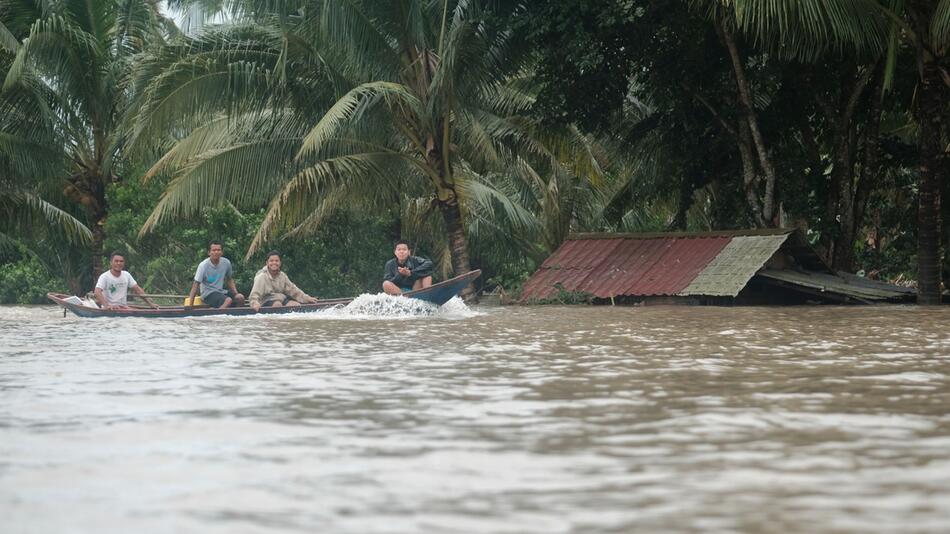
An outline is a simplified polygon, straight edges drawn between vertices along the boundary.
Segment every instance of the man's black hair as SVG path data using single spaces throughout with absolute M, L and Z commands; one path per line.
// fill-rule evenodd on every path
M 117 256 L 125 257 L 125 254 L 119 251 L 114 251 L 110 253 L 109 259 L 110 263 L 114 257 Z
M 412 250 L 412 246 L 411 245 L 408 241 L 400 239 L 395 243 L 393 248 L 395 249 L 397 247 L 401 244 L 402 244 L 406 245 L 408 249 Z
M 267 254 L 265 258 L 265 261 L 269 260 L 270 257 L 275 255 L 279 257 L 281 257 L 281 253 L 275 250 L 270 250 Z
M 213 240 L 209 242 L 209 247 L 208 245 L 209 250 L 213 245 L 218 245 L 222 247 L 223 249 L 223 245 L 221 241 L 215 240 Z

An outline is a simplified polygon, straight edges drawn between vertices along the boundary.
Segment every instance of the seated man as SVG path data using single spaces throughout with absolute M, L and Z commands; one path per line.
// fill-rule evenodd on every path
M 232 276 L 232 266 L 230 261 L 223 256 L 223 249 L 221 243 L 217 241 L 212 241 L 209 246 L 208 258 L 202 261 L 197 268 L 191 290 L 187 302 L 192 303 L 200 287 L 202 301 L 209 306 L 221 309 L 227 308 L 232 305 L 241 306 L 244 302 L 244 295 L 238 292 Z M 225 283 L 229 288 L 225 291 Z
M 146 296 L 144 291 L 137 283 L 128 271 L 123 270 L 125 263 L 124 257 L 121 253 L 113 252 L 110 256 L 110 270 L 102 273 L 99 277 L 95 289 L 95 296 L 97 301 L 102 308 L 114 310 L 130 309 L 127 303 L 127 293 L 130 288 L 143 298 L 152 308 L 160 308 Z
M 267 254 L 266 265 L 255 277 L 253 287 L 249 296 L 250 307 L 257 311 L 262 307 L 298 306 L 302 303 L 316 303 L 317 299 L 308 295 L 291 282 L 285 273 L 281 272 L 281 258 L 279 252 L 272 251 Z
M 433 263 L 428 259 L 411 255 L 410 247 L 406 241 L 401 240 L 396 243 L 394 251 L 395 258 L 389 260 L 385 266 L 383 288 L 384 292 L 391 295 L 399 295 L 405 292 L 430 287 L 432 282 Z

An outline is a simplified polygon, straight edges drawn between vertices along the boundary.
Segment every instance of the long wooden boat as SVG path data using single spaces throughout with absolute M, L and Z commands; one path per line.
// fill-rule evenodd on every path
M 157 318 L 196 317 L 223 315 L 238 315 L 301 313 L 323 310 L 334 307 L 348 305 L 354 298 L 342 298 L 321 300 L 313 304 L 306 304 L 294 307 L 265 308 L 255 311 L 246 305 L 239 307 L 221 309 L 202 306 L 187 308 L 183 306 L 163 306 L 156 309 L 145 307 L 134 307 L 122 310 L 111 310 L 87 306 L 78 297 L 57 293 L 48 293 L 47 296 L 50 300 L 81 317 L 134 317 Z M 460 293 L 463 288 L 480 276 L 480 269 L 432 285 L 431 287 L 404 293 L 404 297 L 416 299 L 438 305 L 444 304 Z

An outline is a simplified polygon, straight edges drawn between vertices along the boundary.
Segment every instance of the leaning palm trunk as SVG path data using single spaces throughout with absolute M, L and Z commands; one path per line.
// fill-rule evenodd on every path
M 454 195 L 446 201 L 441 200 L 437 201 L 446 229 L 446 235 L 451 254 L 453 270 L 457 276 L 471 270 L 468 251 L 468 241 L 464 227 L 461 211 L 456 197 Z M 461 293 L 461 297 L 466 301 L 473 301 L 477 296 L 473 288 L 470 284 Z
M 438 177 L 435 184 L 437 194 L 436 203 L 442 216 L 451 257 L 452 268 L 455 275 L 460 275 L 471 271 L 468 250 L 468 243 L 457 190 L 454 185 L 451 173 L 447 167 L 447 163 L 443 157 L 442 143 L 430 136 L 427 143 L 425 158 Z M 476 299 L 476 294 L 471 283 L 460 294 L 465 301 L 472 301 Z M 447 132 L 447 120 L 440 129 Z
M 765 143 L 752 102 L 750 87 L 733 33 L 726 18 L 721 16 L 716 19 L 716 28 L 719 36 L 729 55 L 733 68 L 737 92 L 737 99 L 740 110 L 740 131 L 747 134 L 740 138 L 740 153 L 743 158 L 746 191 L 750 198 L 750 207 L 753 211 L 758 225 L 762 227 L 774 226 L 776 173 Z M 750 143 L 764 175 L 764 191 L 760 202 L 754 191 L 754 187 L 749 183 L 750 170 L 755 164 L 752 160 L 752 152 L 749 148 Z

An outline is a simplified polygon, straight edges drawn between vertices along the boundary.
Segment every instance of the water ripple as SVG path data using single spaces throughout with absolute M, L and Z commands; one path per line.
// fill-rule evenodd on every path
M 4 532 L 313 532 L 393 532 L 790 531 L 944 532 L 950 529 L 950 355 L 949 310 L 906 307 L 856 308 L 618 308 L 562 307 L 468 308 L 458 300 L 440 308 L 391 297 L 363 296 L 349 306 L 312 314 L 231 318 L 81 320 L 52 307 L 0 307 L 0 506 Z

